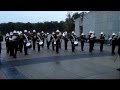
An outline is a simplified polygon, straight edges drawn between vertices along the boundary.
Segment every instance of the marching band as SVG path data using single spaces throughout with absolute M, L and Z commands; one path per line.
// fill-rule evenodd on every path
M 38 32 L 35 31 L 37 30 L 33 30 L 32 32 L 25 30 L 23 31 L 25 32 L 19 31 L 14 30 L 13 32 L 8 33 L 7 32 L 5 37 L 6 47 L 6 53 L 10 55 L 11 57 L 12 55 L 14 59 L 15 58 L 17 57 L 17 51 L 21 51 L 19 52 L 22 53 L 24 48 L 24 54 L 27 55 L 28 55 L 28 52 L 29 48 L 33 48 L 34 51 L 37 45 L 38 51 L 39 52 L 40 52 L 40 48 L 43 47 L 44 47 L 45 43 L 46 40 L 47 49 L 50 49 L 50 44 L 52 47 L 53 52 L 55 49 L 56 53 L 59 53 L 61 47 L 61 43 L 63 43 L 62 41 L 64 41 L 64 45 L 66 51 L 69 48 L 67 48 L 69 40 L 71 43 L 71 48 L 72 52 L 75 52 L 75 47 L 78 46 L 78 43 L 80 39 L 81 46 L 80 44 L 81 48 L 81 51 L 84 51 L 84 44 L 86 41 L 89 42 L 89 52 L 92 52 L 94 49 L 94 45 L 96 38 L 94 31 L 90 31 L 88 37 L 83 33 L 81 33 L 81 35 L 79 39 L 77 38 L 79 37 L 77 37 L 75 32 L 73 31 L 72 31 L 70 36 L 67 32 L 68 31 L 66 31 L 62 33 L 58 30 L 55 31 L 57 32 L 52 32 L 51 34 L 47 32 L 48 33 L 44 33 L 44 31 Z M 115 54 L 115 50 L 117 43 L 118 45 L 118 53 L 120 56 L 120 33 L 119 31 L 119 36 L 117 36 L 114 32 L 112 35 L 111 39 L 112 45 L 112 49 L 111 47 L 112 54 Z M 103 48 L 105 41 L 105 36 L 103 32 L 101 32 L 99 37 L 100 47 L 100 52 L 103 52 Z M 1 47 L 1 43 L 3 40 L 3 38 L 0 34 L 0 49 Z M 0 52 L 1 54 L 1 49 Z

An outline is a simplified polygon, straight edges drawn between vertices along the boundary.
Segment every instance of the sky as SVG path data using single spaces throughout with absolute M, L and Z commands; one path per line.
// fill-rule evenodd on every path
M 59 21 L 57 22 L 61 21 L 65 21 L 65 20 L 67 16 L 66 16 L 68 12 L 68 11 L 0 11 L 0 23 L 15 22 L 22 22 L 27 23 L 28 22 L 35 23 L 39 22 L 52 21 Z M 83 11 L 69 11 L 70 12 L 74 13 L 75 12 L 79 12 L 79 13 Z M 87 10 L 86 12 L 88 12 Z

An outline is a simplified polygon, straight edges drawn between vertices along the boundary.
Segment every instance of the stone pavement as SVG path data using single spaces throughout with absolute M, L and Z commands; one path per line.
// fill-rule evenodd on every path
M 114 60 L 116 59 L 117 55 L 111 55 L 111 46 L 107 45 L 104 46 L 104 52 L 100 52 L 99 49 L 99 44 L 95 44 L 94 51 L 91 53 L 89 53 L 89 46 L 86 42 L 84 48 L 85 46 L 83 53 L 80 49 L 80 44 L 79 42 L 79 46 L 76 47 L 75 52 L 72 52 L 70 42 L 69 42 L 67 51 L 64 50 L 64 44 L 63 42 L 62 47 L 59 54 L 56 54 L 56 52 L 51 50 L 51 45 L 49 50 L 47 50 L 46 45 L 43 49 L 41 46 L 41 50 L 39 53 L 37 50 L 37 46 L 35 51 L 31 49 L 29 51 L 29 55 L 25 56 L 24 53 L 19 53 L 19 51 L 18 50 L 17 58 L 15 59 L 6 54 L 5 42 L 2 42 L 2 52 L 0 58 L 1 62 L 0 69 L 0 79 L 120 79 L 120 71 L 119 73 L 116 69 L 120 67 L 120 58 L 118 57 L 115 63 Z M 116 51 L 117 53 L 117 49 L 116 47 Z

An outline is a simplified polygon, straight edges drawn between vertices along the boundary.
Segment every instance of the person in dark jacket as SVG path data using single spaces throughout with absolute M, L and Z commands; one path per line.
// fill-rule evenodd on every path
M 103 32 L 99 33 L 101 34 L 100 37 L 100 52 L 104 51 L 103 50 L 103 46 L 105 39 L 104 34 L 103 36 Z
M 57 30 L 56 31 L 56 35 L 53 37 L 55 37 L 56 47 L 56 53 L 59 53 L 59 50 L 60 46 L 59 48 L 60 42 L 60 37 L 59 32 L 61 31 Z
M 82 33 L 80 37 L 81 47 L 81 51 L 84 51 L 84 43 L 86 39 L 84 35 L 84 33 Z
M 37 35 L 36 34 L 36 30 L 33 30 L 32 38 L 33 46 L 33 50 L 35 50 L 36 42 Z
M 51 34 L 47 33 L 46 38 L 47 48 L 48 50 L 51 42 Z
M 52 48 L 53 52 L 54 51 L 55 43 L 54 44 L 55 40 L 55 37 L 56 35 L 53 31 L 51 36 Z
M 12 42 L 13 50 L 12 54 L 13 52 L 13 58 L 16 58 L 17 57 L 18 45 L 19 40 L 18 39 L 18 33 L 15 31 L 13 31 Z
M 119 36 L 117 42 L 118 40 L 118 57 L 120 57 L 120 33 L 119 31 Z M 120 71 L 120 68 L 116 69 L 119 71 Z
M 0 31 L 0 55 L 1 53 L 2 46 L 1 43 L 3 41 L 3 37 Z
M 75 50 L 75 46 L 74 41 L 78 40 L 77 39 L 77 36 L 76 36 L 74 31 L 73 30 L 71 36 L 70 34 L 70 39 L 72 48 L 72 52 L 76 51 Z
M 19 49 L 21 54 L 23 51 L 23 43 L 24 45 L 23 39 L 23 35 L 22 31 L 20 31 L 19 36 Z
M 65 46 L 65 50 L 67 50 L 68 38 L 68 36 L 67 31 L 63 33 L 64 44 Z
M 112 54 L 115 54 L 115 49 L 117 41 L 116 34 L 114 32 L 112 35 Z
M 44 47 L 44 44 L 45 34 L 42 30 L 41 32 L 41 36 L 43 43 L 42 47 Z
M 6 47 L 6 51 L 8 55 L 10 50 L 9 45 L 9 34 L 7 33 L 5 37 Z
M 28 55 L 28 47 L 26 46 L 28 39 L 28 35 L 27 30 L 24 30 L 23 40 L 24 44 L 24 51 L 25 55 Z

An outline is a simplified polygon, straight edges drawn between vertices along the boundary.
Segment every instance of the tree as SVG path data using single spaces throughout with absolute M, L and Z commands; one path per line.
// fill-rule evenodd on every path
M 74 20 L 80 17 L 80 14 L 77 12 L 75 12 L 72 16 L 72 17 Z
M 73 31 L 74 29 L 74 21 L 72 17 L 72 13 L 70 11 L 69 13 L 68 11 L 67 16 L 64 26 L 66 32 L 67 30 L 69 33 Z
M 81 12 L 80 14 L 80 18 L 83 20 L 84 15 L 88 12 Z

